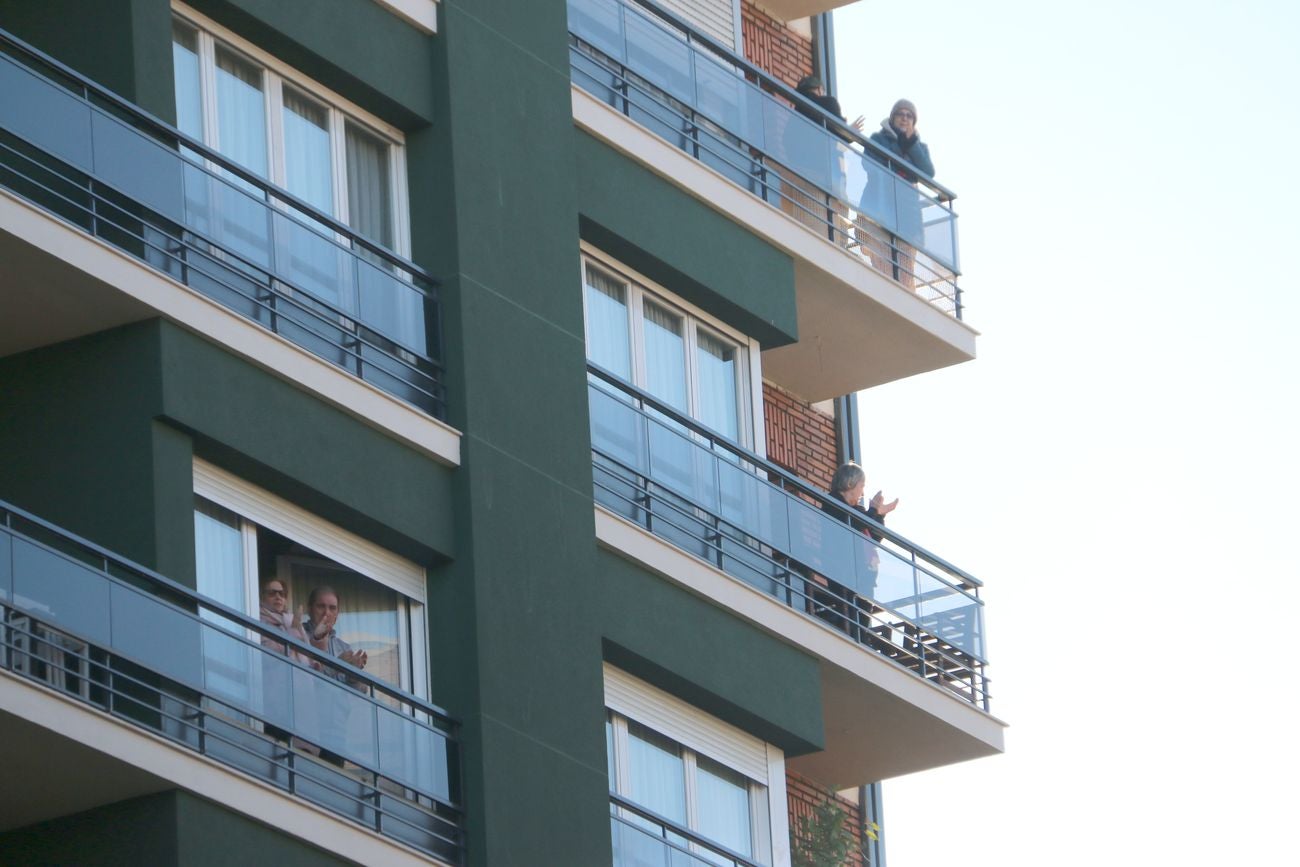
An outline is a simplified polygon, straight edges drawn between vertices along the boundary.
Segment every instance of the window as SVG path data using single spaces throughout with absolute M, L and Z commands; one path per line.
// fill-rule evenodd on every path
M 606 726 L 608 770 L 613 793 L 668 822 L 659 822 L 621 806 L 613 811 L 612 828 L 625 863 L 640 863 L 642 857 L 653 860 L 666 844 L 690 851 L 701 863 L 734 864 L 673 829 L 673 825 L 689 830 L 694 837 L 762 864 L 787 864 L 788 857 L 783 754 L 777 749 L 609 665 L 605 665 L 607 717 Z M 620 833 L 625 825 L 632 833 Z
M 645 391 L 671 407 L 743 446 L 762 448 L 753 415 L 761 409 L 761 399 L 755 399 L 749 389 L 759 382 L 757 344 L 611 261 L 588 254 L 583 260 L 587 353 L 590 361 Z
M 288 591 L 290 612 L 306 606 L 313 588 L 328 586 L 336 591 L 340 612 L 335 629 L 340 638 L 369 655 L 365 670 L 380 680 L 427 698 L 427 671 L 425 658 L 424 569 L 326 522 L 205 462 L 195 461 L 195 539 L 197 589 L 203 595 L 257 618 L 260 590 L 272 578 L 278 579 Z
M 189 9 L 173 18 L 173 63 L 178 127 L 253 173 L 285 189 L 313 207 L 337 219 L 373 242 L 403 254 L 407 253 L 404 158 L 400 133 L 268 56 Z

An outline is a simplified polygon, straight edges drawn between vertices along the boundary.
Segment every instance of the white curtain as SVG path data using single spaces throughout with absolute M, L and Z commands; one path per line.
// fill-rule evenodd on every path
M 180 130 L 201 142 L 203 138 L 201 97 L 197 31 L 179 22 L 173 22 L 173 62 L 177 125 Z
M 345 139 L 349 225 L 361 235 L 390 249 L 394 246 L 392 212 L 393 208 L 389 169 L 389 145 L 350 122 L 346 124 Z
M 628 750 L 629 790 L 626 796 L 639 805 L 683 825 L 687 823 L 685 795 L 685 769 L 680 747 L 669 739 L 639 725 L 628 722 Z
M 696 780 L 697 802 L 697 824 L 695 829 L 704 837 L 746 856 L 752 855 L 752 837 L 748 782 L 745 776 L 698 755 Z
M 733 441 L 737 440 L 739 427 L 737 408 L 737 352 L 735 347 L 700 330 L 697 334 L 697 365 L 699 385 L 699 420 L 704 424 L 725 435 Z
M 237 515 L 204 499 L 195 497 L 195 539 L 197 590 L 200 594 L 240 611 L 245 610 L 245 577 L 243 540 Z
M 322 212 L 329 214 L 334 213 L 328 109 L 286 86 L 283 90 L 283 125 L 285 158 L 285 185 L 290 192 Z
M 687 411 L 687 391 L 684 340 L 684 324 L 682 318 L 647 300 L 644 304 L 644 331 L 646 378 L 646 390 L 669 405 L 683 412 Z
M 217 148 L 220 152 L 261 177 L 267 177 L 267 139 L 262 70 L 222 47 L 218 47 L 216 53 L 217 106 L 219 123 Z
M 629 326 L 627 311 L 626 287 L 619 279 L 589 265 L 587 269 L 587 353 L 591 361 L 625 380 L 631 381 Z

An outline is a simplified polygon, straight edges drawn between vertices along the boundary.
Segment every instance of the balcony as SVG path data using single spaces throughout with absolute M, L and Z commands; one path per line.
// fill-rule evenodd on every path
M 376 244 L 8 34 L 0 33 L 0 188 L 218 304 L 433 418 L 445 417 L 444 377 L 441 361 L 441 316 L 436 282 L 423 269 Z M 11 263 L 5 307 L 10 321 L 0 329 L 0 355 L 19 351 L 160 313 L 146 301 L 105 291 L 106 278 L 73 281 L 52 269 L 30 246 L 0 232 L 0 254 Z M 208 323 L 199 314 L 188 325 L 203 331 Z
M 640 867 L 644 865 L 671 865 L 675 867 L 763 867 L 758 862 L 705 839 L 679 824 L 646 809 L 625 798 L 611 792 L 611 834 L 613 846 L 613 867 Z
M 915 187 L 887 168 L 890 157 L 855 130 L 805 100 L 788 87 L 667 12 L 644 0 L 569 0 L 569 19 L 575 120 L 584 129 L 791 254 L 796 266 L 799 342 L 766 353 L 765 375 L 809 400 L 821 400 L 974 358 L 974 331 L 961 322 L 966 300 L 959 283 L 957 220 L 951 191 L 923 177 Z M 797 104 L 818 117 L 816 123 L 792 108 Z
M 459 805 L 459 752 L 454 723 L 443 711 L 243 615 L 6 504 L 0 503 L 0 691 L 11 676 L 151 736 L 153 753 L 169 745 L 239 773 L 282 797 L 326 811 L 400 845 L 397 853 L 413 851 L 456 865 L 463 860 L 463 821 Z M 60 752 L 110 750 L 96 740 L 69 741 L 48 733 L 57 718 L 50 714 L 21 717 L 8 708 L 0 716 L 6 750 L 30 751 L 37 742 Z M 86 759 L 71 766 L 47 757 L 52 770 L 40 802 L 50 818 L 88 805 L 76 801 L 86 790 L 114 784 L 86 779 L 87 767 L 106 758 L 89 751 Z M 16 816 L 32 808 L 23 790 L 0 797 L 0 815 Z M 142 773 L 129 759 L 110 752 L 114 776 L 136 781 Z M 335 755 L 333 764 L 317 759 L 303 742 Z M 295 658 L 295 653 L 325 667 L 324 673 Z M 190 787 L 196 775 L 190 773 L 172 784 Z M 226 802 L 231 809 L 253 809 L 246 802 Z M 254 817 L 274 822 L 273 814 Z
M 822 659 L 827 751 L 795 760 L 792 767 L 835 789 L 1000 751 L 1003 725 L 991 716 L 981 582 L 910 541 L 852 511 L 772 463 L 740 447 L 607 372 L 589 365 L 589 395 L 597 533 L 602 543 Z M 870 719 L 888 720 L 872 729 Z

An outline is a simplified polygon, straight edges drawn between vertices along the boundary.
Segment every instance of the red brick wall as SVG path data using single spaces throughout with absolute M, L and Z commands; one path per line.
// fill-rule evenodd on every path
M 767 455 L 769 459 L 794 473 L 820 490 L 827 491 L 837 465 L 837 446 L 834 419 L 792 394 L 765 381 L 763 387 Z
M 855 850 L 850 853 L 843 863 L 847 867 L 864 867 L 865 863 L 861 853 L 862 841 L 859 834 L 860 818 L 858 805 L 824 789 L 815 783 L 791 771 L 787 771 L 786 781 L 789 812 L 789 822 L 792 838 L 796 836 L 803 817 L 810 815 L 815 807 L 827 799 L 834 799 L 846 813 L 845 825 L 857 840 L 858 844 Z
M 787 28 L 785 24 L 757 6 L 753 0 L 742 0 L 742 32 L 745 58 L 793 88 L 801 78 L 813 73 L 813 57 L 811 40 Z

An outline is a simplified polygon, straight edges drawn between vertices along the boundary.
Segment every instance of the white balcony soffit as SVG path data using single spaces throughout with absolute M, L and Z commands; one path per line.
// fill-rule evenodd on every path
M 374 0 L 377 4 L 403 20 L 421 32 L 431 35 L 437 33 L 437 0 Z
M 757 5 L 775 17 L 783 21 L 787 21 L 825 12 L 851 4 L 857 0 L 757 0 Z
M 941 687 L 928 682 L 815 620 L 646 531 L 642 528 L 597 506 L 595 510 L 596 533 L 599 544 L 700 596 L 731 611 L 782 640 L 818 658 L 821 667 L 825 750 L 786 760 L 790 768 L 836 790 L 1003 752 L 1005 723 Z
M 572 95 L 575 124 L 793 257 L 795 266 L 798 342 L 762 353 L 763 376 L 809 401 L 823 400 L 973 359 L 977 332 L 870 267 L 856 255 L 838 247 L 574 85 Z
M 146 794 L 180 788 L 344 858 L 361 864 L 422 865 L 442 863 L 298 798 L 137 727 L 8 672 L 0 671 L 0 759 L 9 780 L 29 783 L 0 787 L 0 833 Z
M 0 326 L 0 357 L 94 333 L 131 322 L 160 316 L 204 337 L 383 432 L 398 439 L 445 465 L 460 465 L 460 432 L 195 292 L 149 266 L 7 192 L 0 189 Z

